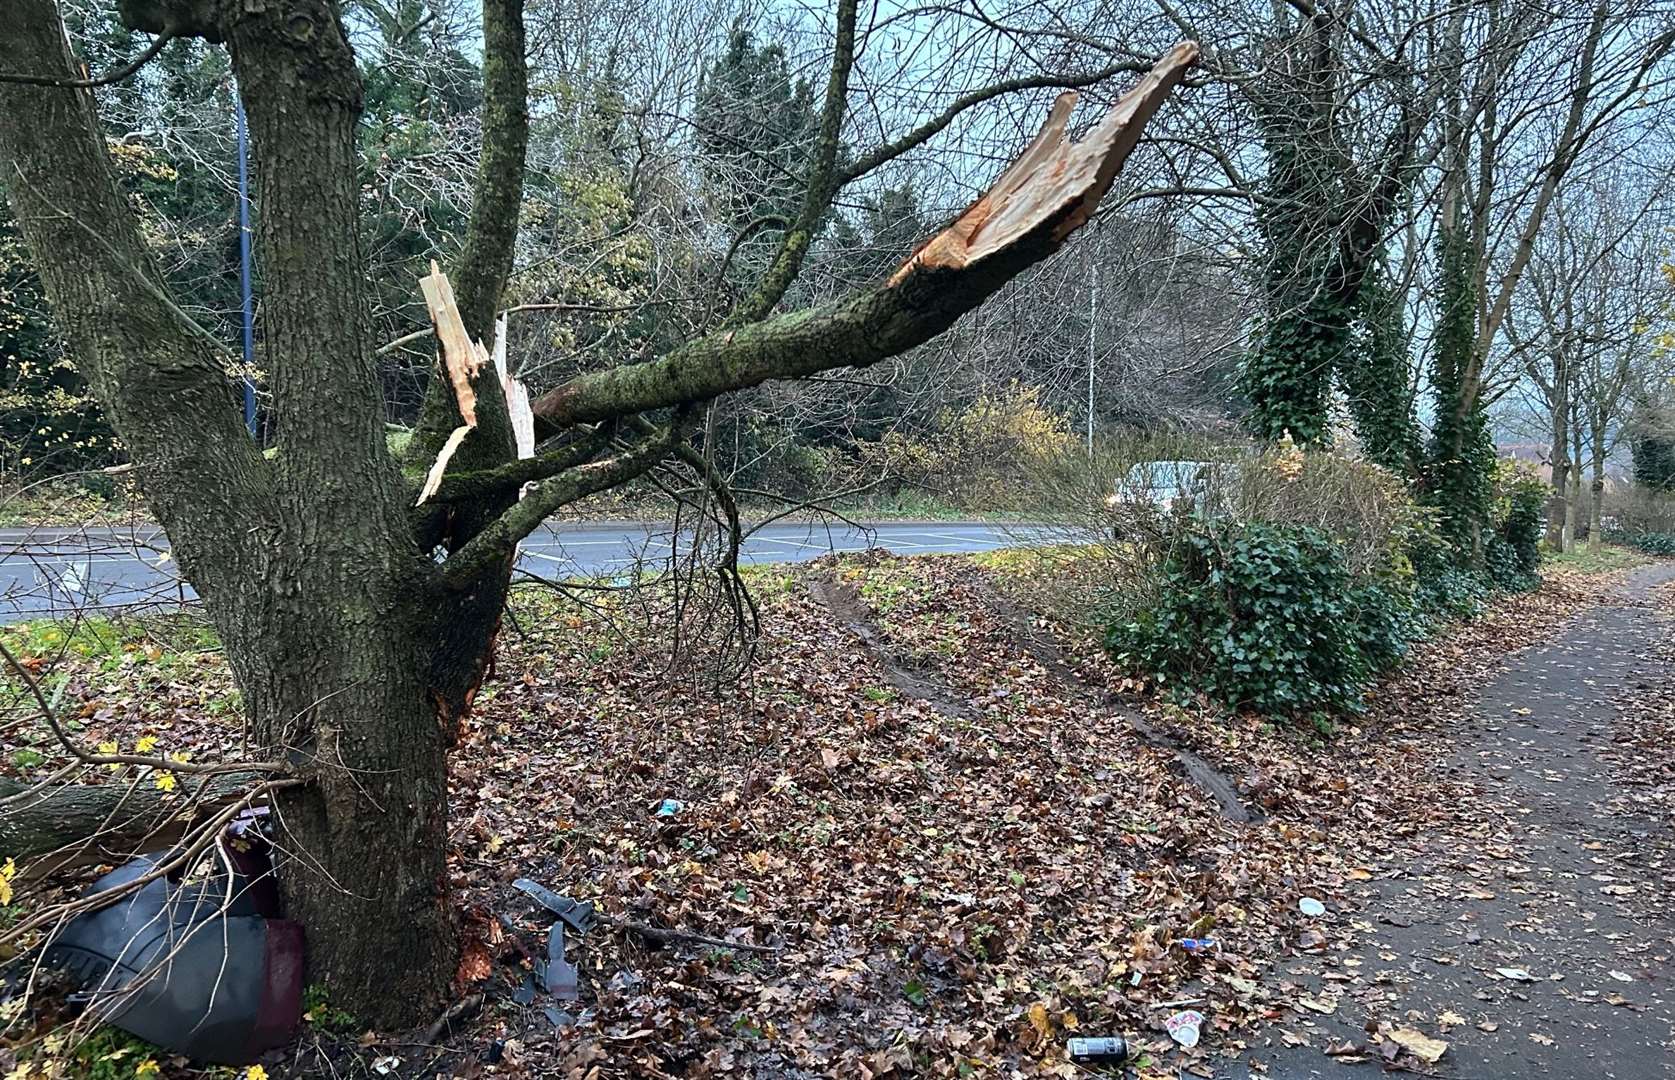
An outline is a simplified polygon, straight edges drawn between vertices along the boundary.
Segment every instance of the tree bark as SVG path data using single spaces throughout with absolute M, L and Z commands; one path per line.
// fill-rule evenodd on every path
M 384 449 L 383 415 L 362 297 L 355 131 L 360 105 L 358 74 L 334 6 L 325 0 L 292 0 L 257 10 L 151 5 L 151 32 L 184 25 L 230 44 L 252 130 L 261 226 L 255 241 L 264 271 L 264 338 L 278 453 L 266 461 L 244 432 L 218 347 L 175 306 L 113 178 L 92 97 L 85 91 L 0 84 L 0 114 L 35 122 L 0 122 L 0 150 L 10 195 L 58 320 L 139 471 L 149 501 L 217 628 L 244 699 L 253 742 L 313 782 L 281 793 L 274 806 L 293 856 L 280 870 L 288 913 L 307 928 L 311 980 L 326 984 L 339 1005 L 371 1025 L 403 1025 L 438 1009 L 453 971 L 454 932 L 445 898 L 446 740 L 438 712 L 459 706 L 432 692 L 427 652 L 445 621 L 463 636 L 437 592 L 437 576 L 412 539 L 406 511 L 411 494 Z M 8 11 L 8 55 L 25 71 L 70 73 L 73 67 L 53 0 L 21 0 Z M 197 10 L 221 13 L 227 22 L 193 23 Z
M 1552 496 L 1549 501 L 1547 520 L 1546 542 L 1553 550 L 1563 550 L 1563 528 L 1569 498 L 1568 489 L 1570 465 L 1566 434 L 1566 427 L 1569 410 L 1569 379 L 1561 344 L 1552 351 L 1553 375 L 1551 409 L 1551 448 L 1550 452 Z
M 1592 432 L 1591 483 L 1589 510 L 1589 551 L 1599 552 L 1605 543 L 1602 534 L 1603 494 L 1605 486 L 1605 432 L 1603 423 L 1594 423 Z
M 9 857 L 28 859 L 88 842 L 88 849 L 68 862 L 103 862 L 126 857 L 142 841 L 153 847 L 167 844 L 193 815 L 243 794 L 264 778 L 262 774 L 233 772 L 218 775 L 200 789 L 196 782 L 183 783 L 175 793 L 165 793 L 148 784 L 52 785 L 33 792 L 32 786 L 0 777 L 0 799 L 15 800 L 0 807 L 0 849 Z M 39 863 L 27 863 L 24 869 L 32 876 L 42 871 Z

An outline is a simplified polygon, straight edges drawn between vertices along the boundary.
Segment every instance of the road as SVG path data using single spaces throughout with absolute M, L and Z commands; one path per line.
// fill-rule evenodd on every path
M 192 589 L 179 579 L 165 536 L 156 528 L 132 529 L 0 529 L 0 625 L 34 617 L 67 615 L 71 612 L 179 604 L 193 599 Z M 773 524 L 751 535 L 740 550 L 741 563 L 801 562 L 834 552 L 856 552 L 882 547 L 903 554 L 972 552 L 1037 542 L 1046 534 L 1039 528 L 972 523 L 884 524 L 857 527 L 835 523 Z M 666 523 L 549 523 L 522 544 L 519 570 L 543 578 L 595 577 L 624 572 L 639 562 L 665 564 L 673 553 L 690 551 L 690 533 L 677 539 Z

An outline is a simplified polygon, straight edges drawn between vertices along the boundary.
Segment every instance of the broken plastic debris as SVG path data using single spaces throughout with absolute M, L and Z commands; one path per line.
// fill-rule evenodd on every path
M 1082 1037 L 1069 1039 L 1067 1043 L 1067 1053 L 1073 1062 L 1099 1063 L 1117 1063 L 1127 1060 L 1129 1053 L 1129 1046 L 1122 1036 L 1106 1036 L 1104 1037 Z
M 538 971 L 544 990 L 562 1000 L 576 1000 L 579 996 L 577 968 L 565 960 L 564 952 L 563 922 L 555 922 L 549 931 L 548 956 Z
M 1535 981 L 1533 977 L 1526 969 L 1509 967 L 1496 968 L 1498 974 L 1502 977 L 1514 981 L 1524 982 Z
M 1196 1010 L 1185 1010 L 1169 1017 L 1165 1022 L 1165 1026 L 1172 1039 L 1184 1048 L 1193 1048 L 1199 1043 L 1204 1016 Z
M 1326 908 L 1323 902 L 1313 897 L 1304 897 L 1299 902 L 1298 907 L 1302 914 L 1312 917 L 1320 917 L 1326 913 Z
M 597 918 L 595 907 L 591 902 L 578 902 L 568 897 L 557 894 L 543 885 L 526 878 L 518 878 L 512 884 L 566 923 L 579 934 L 584 934 L 595 925 Z
M 1178 940 L 1177 944 L 1184 950 L 1188 952 L 1198 952 L 1214 950 L 1219 948 L 1219 944 L 1215 939 L 1207 938 L 1184 938 Z
M 64 970 L 84 988 L 78 995 L 98 1018 L 171 1051 L 214 1064 L 247 1063 L 288 1040 L 301 1018 L 303 931 L 299 924 L 279 918 L 279 899 L 265 843 L 250 813 L 241 815 L 238 841 L 223 845 L 227 867 L 189 884 L 169 875 L 152 880 L 109 907 L 76 917 L 46 948 L 42 963 Z M 122 886 L 155 870 L 159 856 L 143 855 L 99 878 L 87 891 L 90 896 Z
M 685 803 L 679 799 L 665 798 L 657 805 L 654 816 L 661 818 L 672 818 L 678 815 L 685 807 Z

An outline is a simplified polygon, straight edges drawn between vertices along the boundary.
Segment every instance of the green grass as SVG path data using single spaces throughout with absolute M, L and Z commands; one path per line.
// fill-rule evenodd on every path
M 1643 553 L 1619 545 L 1607 544 L 1596 550 L 1585 543 L 1578 543 L 1571 553 L 1562 553 L 1543 548 L 1542 567 L 1551 567 L 1589 574 L 1604 573 L 1646 564 L 1651 560 Z

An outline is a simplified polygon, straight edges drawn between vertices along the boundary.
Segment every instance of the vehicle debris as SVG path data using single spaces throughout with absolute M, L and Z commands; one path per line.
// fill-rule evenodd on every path
M 42 965 L 66 972 L 82 989 L 71 997 L 85 1003 L 91 1015 L 168 1050 L 211 1064 L 243 1064 L 288 1041 L 301 1019 L 304 942 L 303 927 L 281 917 L 274 872 L 260 828 L 266 807 L 245 812 L 228 830 L 210 873 L 201 880 L 183 882 L 178 870 L 145 882 L 111 906 L 73 918 L 42 952 Z M 168 853 L 142 855 L 100 877 L 87 890 L 88 897 L 128 886 L 158 870 Z

